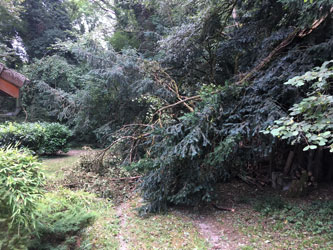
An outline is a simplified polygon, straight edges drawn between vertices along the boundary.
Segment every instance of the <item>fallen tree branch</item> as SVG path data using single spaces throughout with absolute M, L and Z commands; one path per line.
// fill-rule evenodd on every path
M 111 181 L 116 181 L 131 180 L 137 180 L 143 177 L 141 176 L 135 176 L 133 177 L 126 177 L 120 178 L 108 179 Z
M 156 82 L 160 84 L 162 87 L 166 88 L 170 91 L 175 94 L 178 100 L 181 101 L 183 100 L 181 94 L 180 96 L 178 86 L 175 80 L 162 68 L 161 68 L 159 64 L 157 64 L 158 69 L 157 69 L 151 73 L 154 77 Z M 181 103 L 191 112 L 195 111 L 194 110 L 190 105 L 185 102 Z M 165 80 L 169 81 L 165 83 L 164 80 Z M 160 77 L 158 76 L 162 74 L 162 76 Z
M 329 15 L 329 14 L 333 13 L 333 7 L 332 7 L 329 12 L 319 19 L 314 21 L 312 25 L 309 29 L 302 29 L 304 30 L 295 29 L 292 33 L 288 35 L 288 37 L 281 42 L 270 54 L 265 58 L 254 68 L 235 84 L 241 84 L 245 82 L 243 81 L 249 80 L 253 78 L 255 73 L 260 70 L 271 61 L 273 57 L 286 47 L 293 41 L 295 37 L 299 37 L 302 38 L 310 34 L 311 33 L 320 26 Z
M 139 179 L 143 177 L 141 176 L 136 176 L 132 177 L 128 177 L 116 178 L 108 179 L 108 181 L 113 181 L 111 182 L 118 181 L 134 181 Z M 68 187 L 74 187 L 84 183 L 77 182 L 75 183 L 70 183 L 62 184 L 63 186 Z
M 163 107 L 156 111 L 154 114 L 155 115 L 166 109 L 168 109 L 183 103 L 189 101 L 193 100 L 197 100 L 201 99 L 201 96 L 199 95 L 195 96 L 193 96 L 182 100 L 177 102 Z
M 333 12 L 333 7 L 331 7 L 330 11 L 322 17 L 321 18 L 314 21 L 312 25 L 309 29 L 305 29 L 299 32 L 298 36 L 302 38 L 308 35 L 313 31 L 320 26 L 320 25 L 328 16 L 330 14 Z
M 218 210 L 225 211 L 235 212 L 235 209 L 231 208 L 220 207 L 213 203 L 210 204 L 214 207 L 214 208 Z
M 297 29 L 292 32 L 292 33 L 288 35 L 288 37 L 281 42 L 269 55 L 265 58 L 255 67 L 240 80 L 237 82 L 236 83 L 236 84 L 240 84 L 244 83 L 247 80 L 249 80 L 253 78 L 255 73 L 259 71 L 270 62 L 275 55 L 291 43 L 298 34 L 299 30 Z
M 150 133 L 146 133 L 138 136 L 124 136 L 119 138 L 113 142 L 107 147 L 101 151 L 98 157 L 99 157 L 101 161 L 104 157 L 107 151 L 110 149 L 116 144 L 125 139 L 130 139 L 137 140 L 147 136 L 151 134 Z
M 239 175 L 236 176 L 240 178 L 240 180 L 241 180 L 247 184 L 251 186 L 252 185 L 256 186 L 257 188 L 261 190 L 263 189 L 256 181 L 256 180 L 251 177 L 247 176 L 244 176 L 239 174 Z

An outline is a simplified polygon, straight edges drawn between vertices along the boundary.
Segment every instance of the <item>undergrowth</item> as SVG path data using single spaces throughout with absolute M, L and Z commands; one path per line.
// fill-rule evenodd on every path
M 91 211 L 89 207 L 94 203 L 96 199 L 94 195 L 79 191 L 73 192 L 66 189 L 60 189 L 57 191 L 45 194 L 45 198 L 38 203 L 37 208 L 37 217 L 36 215 L 37 222 L 33 237 L 29 244 L 28 249 L 33 250 L 50 249 L 48 250 L 63 249 L 75 249 L 79 247 L 80 235 L 83 229 L 92 224 L 96 217 L 96 213 Z
M 293 205 L 286 205 L 281 211 L 272 213 L 272 216 L 278 220 L 283 221 L 289 224 L 293 229 L 300 231 L 307 231 L 316 234 L 326 233 L 331 235 L 333 238 L 333 201 L 317 201 L 312 203 L 309 205 L 303 205 L 299 206 Z
M 333 236 L 333 201 L 330 200 L 326 201 L 314 201 L 309 204 L 300 204 L 288 203 L 278 196 L 264 196 L 253 203 L 253 208 L 264 216 L 269 217 L 288 226 L 289 229 L 299 231 L 306 231 L 311 233 L 315 235 L 324 233 Z
M 281 197 L 276 195 L 272 196 L 265 195 L 256 200 L 253 205 L 253 208 L 257 211 L 265 215 L 279 211 L 286 207 L 286 203 Z
M 138 174 L 134 171 L 129 171 L 119 165 L 119 159 L 113 154 L 108 151 L 105 155 L 101 156 L 103 152 L 94 150 L 88 148 L 81 156 L 75 168 L 68 171 L 65 176 L 64 184 L 72 189 L 76 190 L 81 189 L 91 193 L 95 193 L 100 197 L 110 199 L 115 203 L 119 203 L 131 197 L 132 191 L 136 188 L 136 183 L 139 178 L 136 178 Z

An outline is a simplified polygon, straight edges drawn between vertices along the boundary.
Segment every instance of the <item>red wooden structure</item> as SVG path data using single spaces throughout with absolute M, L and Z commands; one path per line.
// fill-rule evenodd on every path
M 13 70 L 7 68 L 2 64 L 0 62 L 0 95 L 10 96 L 14 98 L 16 98 L 16 110 L 13 112 L 5 114 L 0 114 L 0 116 L 11 116 L 16 115 L 19 113 L 20 109 L 20 88 L 26 83 L 27 79 L 26 77 L 19 73 Z M 0 109 L 1 111 L 1 106 Z

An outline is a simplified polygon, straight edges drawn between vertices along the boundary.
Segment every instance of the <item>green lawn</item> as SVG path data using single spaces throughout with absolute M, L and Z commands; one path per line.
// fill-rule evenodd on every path
M 73 168 L 75 164 L 79 159 L 80 155 L 72 155 L 70 156 L 62 156 L 50 157 L 46 158 L 46 157 L 42 158 L 43 166 L 43 170 L 45 174 L 48 179 L 56 180 L 60 180 L 64 178 L 64 170 L 68 169 Z

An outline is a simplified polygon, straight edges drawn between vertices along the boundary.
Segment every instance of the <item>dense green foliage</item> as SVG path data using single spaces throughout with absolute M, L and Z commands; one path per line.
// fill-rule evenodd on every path
M 112 36 L 109 41 L 114 49 L 119 52 L 120 51 L 127 48 L 136 48 L 139 46 L 139 42 L 125 32 L 117 31 Z
M 236 169 L 243 159 L 235 157 L 240 136 L 240 132 L 228 135 L 226 132 L 228 128 L 226 124 L 220 123 L 215 117 L 218 115 L 228 117 L 233 110 L 226 110 L 222 113 L 220 113 L 222 107 L 229 102 L 234 101 L 240 93 L 241 88 L 227 86 L 220 89 L 218 94 L 211 95 L 209 91 L 210 87 L 204 87 L 201 93 L 203 101 L 196 106 L 196 110 L 179 118 L 179 122 L 164 128 L 155 128 L 151 136 L 152 143 L 147 156 L 148 162 L 142 161 L 139 165 L 150 165 L 149 168 L 153 170 L 144 178 L 142 185 L 144 196 L 150 203 L 147 208 L 151 211 L 165 209 L 168 203 L 179 204 L 193 204 L 203 201 L 211 201 L 213 197 L 214 183 L 227 180 L 235 167 Z
M 94 220 L 96 216 L 94 213 L 89 211 L 88 207 L 90 203 L 94 202 L 94 196 L 90 194 L 82 192 L 74 192 L 64 189 L 54 192 L 45 194 L 45 198 L 40 201 L 37 205 L 36 219 L 37 223 L 34 231 L 33 238 L 28 244 L 28 249 L 72 249 L 77 247 L 77 238 L 84 228 L 90 225 Z
M 296 143 L 306 144 L 305 151 L 311 149 L 316 149 L 318 146 L 330 148 L 330 152 L 333 152 L 333 139 L 332 135 L 333 125 L 333 98 L 332 93 L 333 71 L 333 61 L 328 61 L 323 64 L 322 67 L 315 68 L 313 71 L 309 71 L 302 76 L 293 78 L 284 84 L 299 87 L 303 86 L 309 82 L 313 82 L 310 88 L 311 92 L 307 93 L 307 97 L 303 99 L 300 103 L 295 104 L 290 109 L 290 114 L 275 121 L 275 125 L 270 127 L 268 129 L 273 136 L 281 137 L 283 139 L 289 139 L 292 146 Z
M 36 214 L 37 216 L 36 206 L 37 202 L 43 197 L 43 191 L 42 187 L 44 183 L 44 177 L 40 170 L 40 164 L 37 160 L 36 157 L 25 151 L 12 148 L 0 148 L 0 222 L 0 249 L 8 249 L 25 248 L 23 247 L 27 240 L 27 233 L 36 230 Z
M 16 31 L 21 31 L 23 27 L 21 17 L 20 19 L 20 14 L 22 10 L 22 5 L 23 0 L 16 1 L 10 0 L 4 0 L 0 2 L 0 30 L 1 34 L 0 43 L 0 60 L 2 63 L 13 64 L 18 61 L 19 57 L 12 45 L 11 41 L 16 35 Z
M 82 192 L 73 192 L 65 189 L 55 192 L 45 193 L 43 189 L 45 178 L 41 171 L 41 163 L 37 161 L 36 157 L 25 151 L 11 148 L 0 148 L 0 178 L 1 182 L 0 191 L 0 249 L 65 249 L 76 247 L 76 240 L 84 228 L 85 228 L 93 222 L 96 216 L 94 213 L 89 211 L 89 207 L 96 199 L 93 195 Z
M 330 61 L 333 57 L 332 0 L 304 1 L 270 0 L 266 1 L 208 0 L 165 1 L 125 0 L 93 0 L 94 4 L 86 0 L 74 0 L 58 1 L 42 0 L 36 1 L 27 0 L 13 13 L 13 18 L 19 17 L 23 24 L 28 24 L 25 32 L 19 32 L 30 58 L 22 71 L 31 79 L 31 84 L 25 86 L 23 100 L 28 119 L 58 121 L 70 127 L 78 140 L 109 147 L 119 158 L 116 164 L 145 174 L 141 186 L 147 204 L 144 211 L 159 211 L 171 204 L 196 204 L 214 199 L 215 184 L 235 176 L 255 178 L 262 176 L 269 180 L 272 171 L 280 171 L 286 164 L 286 158 L 291 150 L 295 153 L 294 166 L 305 166 L 309 170 L 318 169 L 316 179 L 333 175 L 331 169 L 332 156 L 327 147 L 331 145 L 332 74 Z M 271 134 L 289 140 L 282 140 L 260 132 L 271 126 Z M 291 117 L 294 122 L 289 124 Z M 102 165 L 107 169 L 111 166 Z
M 65 58 L 58 55 L 51 56 L 47 56 L 42 59 L 36 59 L 26 70 L 25 75 L 30 79 L 37 79 L 41 81 L 47 82 L 50 87 L 60 89 L 70 93 L 74 92 L 82 86 L 85 80 L 83 76 L 85 73 L 83 69 L 67 62 Z
M 59 151 L 68 152 L 68 147 L 69 139 L 71 135 L 71 131 L 65 126 L 58 123 L 39 123 L 16 123 L 8 122 L 0 125 L 0 143 L 1 147 L 11 146 L 16 146 L 29 149 L 39 154 L 54 154 Z
M 36 157 L 32 155 L 28 152 L 12 148 L 0 148 L 0 247 L 2 249 L 65 249 L 76 246 L 76 239 L 83 229 L 89 225 L 94 221 L 95 214 L 89 211 L 89 206 L 96 199 L 93 195 L 82 192 L 75 193 L 68 190 L 61 190 L 57 192 L 45 193 L 43 187 L 45 183 L 45 178 L 41 171 L 41 164 Z

